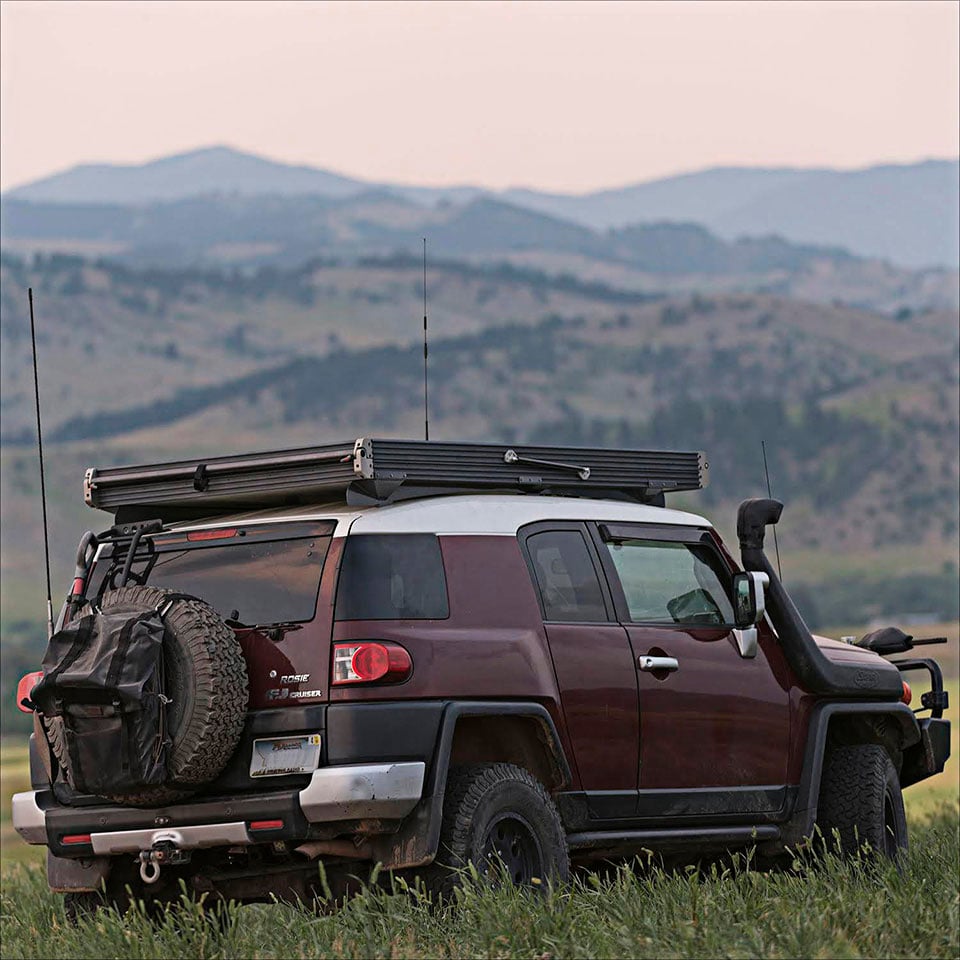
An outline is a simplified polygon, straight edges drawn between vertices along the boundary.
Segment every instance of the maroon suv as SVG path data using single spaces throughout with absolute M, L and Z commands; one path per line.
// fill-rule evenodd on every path
M 77 576 L 41 671 L 22 683 L 23 707 L 37 711 L 31 746 L 32 790 L 13 797 L 14 827 L 27 842 L 48 846 L 49 882 L 73 911 L 104 902 L 123 903 L 127 887 L 154 905 L 178 896 L 181 877 L 198 894 L 250 902 L 278 897 L 312 899 L 321 860 L 328 878 L 358 873 L 358 861 L 417 873 L 442 893 L 465 862 L 504 872 L 515 882 L 568 878 L 570 863 L 650 851 L 687 858 L 748 845 L 774 857 L 821 831 L 849 851 L 864 843 L 891 856 L 908 843 L 901 789 L 941 770 L 950 750 L 940 669 L 930 660 L 887 661 L 880 655 L 910 651 L 913 639 L 889 627 L 852 644 L 811 636 L 763 552 L 764 532 L 783 509 L 775 500 L 746 501 L 739 510 L 737 559 L 704 518 L 663 507 L 664 492 L 701 487 L 706 466 L 698 454 L 360 440 L 355 443 L 234 458 L 87 471 L 86 500 L 116 515 L 113 528 L 80 542 Z M 929 671 L 932 688 L 915 715 L 903 671 Z M 154 674 L 133 650 L 159 651 Z

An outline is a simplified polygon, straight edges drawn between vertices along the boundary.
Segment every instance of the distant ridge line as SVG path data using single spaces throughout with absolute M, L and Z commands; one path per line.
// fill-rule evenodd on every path
M 912 163 L 887 163 L 851 170 L 787 167 L 717 167 L 580 194 L 553 193 L 524 188 L 493 191 L 470 185 L 428 187 L 366 181 L 310 166 L 284 163 L 218 145 L 137 164 L 85 164 L 8 190 L 2 197 L 5 207 L 11 203 L 138 208 L 155 204 L 213 197 L 257 199 L 307 197 L 339 202 L 369 194 L 431 208 L 444 203 L 461 207 L 484 198 L 594 231 L 662 221 L 699 224 L 726 241 L 741 237 L 777 235 L 793 243 L 846 248 L 858 256 L 885 259 L 910 268 L 960 265 L 960 159 L 929 159 Z

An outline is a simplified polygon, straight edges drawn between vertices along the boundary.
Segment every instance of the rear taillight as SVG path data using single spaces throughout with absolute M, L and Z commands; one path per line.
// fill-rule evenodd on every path
M 903 691 L 901 701 L 908 706 L 912 701 L 912 691 L 909 683 L 905 680 L 902 681 Z
M 17 687 L 16 698 L 17 707 L 23 712 L 28 713 L 32 712 L 32 708 L 24 705 L 24 701 L 30 702 L 32 691 L 43 675 L 43 671 L 36 671 L 24 675 L 20 680 Z
M 373 682 L 396 683 L 407 679 L 412 674 L 412 661 L 408 652 L 398 644 L 386 641 L 353 641 L 334 645 L 332 685 Z

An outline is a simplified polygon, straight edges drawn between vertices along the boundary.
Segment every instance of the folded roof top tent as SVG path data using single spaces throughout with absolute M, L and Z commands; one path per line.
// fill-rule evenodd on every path
M 706 485 L 708 464 L 703 453 L 548 446 L 358 438 L 353 441 L 296 449 L 144 465 L 87 469 L 83 488 L 87 505 L 115 514 L 118 524 L 159 517 L 168 522 L 235 510 L 344 500 L 355 505 L 376 505 L 398 500 L 446 493 L 497 492 L 533 493 L 625 499 L 662 506 L 665 493 L 700 489 Z

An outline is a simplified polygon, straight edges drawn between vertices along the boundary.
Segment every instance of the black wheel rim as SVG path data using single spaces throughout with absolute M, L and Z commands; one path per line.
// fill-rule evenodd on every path
M 482 847 L 483 872 L 487 875 L 501 875 L 515 885 L 529 884 L 534 878 L 541 878 L 543 871 L 543 856 L 539 841 L 529 823 L 520 814 L 508 813 L 495 818 L 488 826 Z

